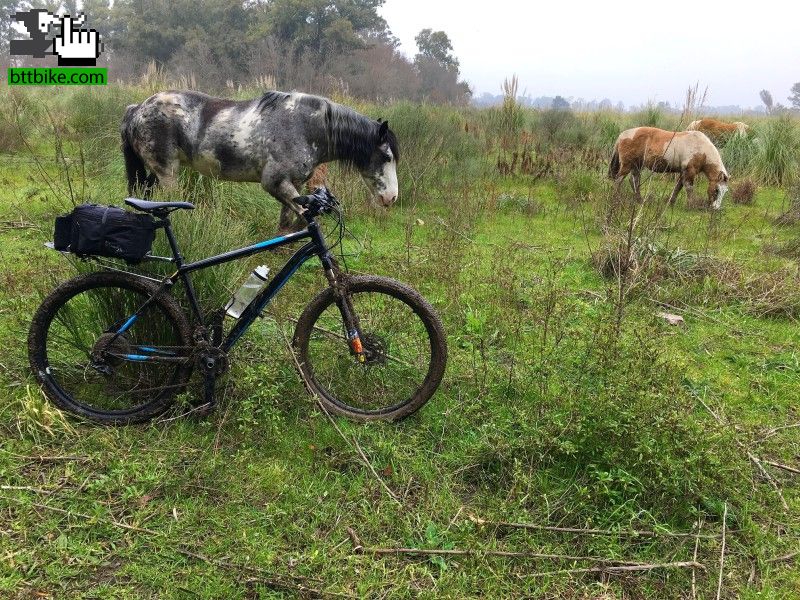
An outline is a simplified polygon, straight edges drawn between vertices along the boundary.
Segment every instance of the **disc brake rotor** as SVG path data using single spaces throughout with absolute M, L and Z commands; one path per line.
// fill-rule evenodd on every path
M 388 345 L 384 339 L 376 334 L 372 333 L 361 334 L 361 339 L 366 365 L 382 365 L 387 362 L 388 350 Z

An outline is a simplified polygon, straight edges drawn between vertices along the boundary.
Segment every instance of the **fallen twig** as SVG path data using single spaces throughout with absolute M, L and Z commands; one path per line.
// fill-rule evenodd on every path
M 632 530 L 609 530 L 563 527 L 551 526 L 523 523 L 496 521 L 490 521 L 477 517 L 473 515 L 469 515 L 469 519 L 476 524 L 500 527 L 518 528 L 536 530 L 592 535 L 626 536 L 637 537 L 656 537 L 697 538 L 699 534 L 666 531 Z M 706 539 L 714 539 L 720 536 L 717 534 L 705 534 L 699 537 Z
M 0 221 L 0 230 L 28 229 L 37 227 L 34 223 L 26 222 L 20 219 L 19 221 Z
M 763 462 L 777 468 L 796 474 L 800 474 L 800 469 L 795 468 L 787 465 L 768 460 L 764 460 Z
M 786 562 L 791 561 L 800 556 L 800 550 L 781 556 L 772 558 L 766 560 L 767 563 L 771 563 Z
M 94 516 L 70 511 L 60 508 L 38 503 L 29 504 L 34 507 L 66 515 L 72 517 L 88 520 L 98 520 L 123 529 L 160 536 L 165 534 L 160 532 L 127 524 L 113 519 Z M 2 499 L 24 504 L 24 502 L 18 499 L 5 496 L 0 496 Z
M 727 508 L 727 501 L 724 506 L 722 529 L 722 539 L 720 556 L 719 569 L 718 583 L 716 595 L 716 600 L 720 600 L 722 589 L 722 585 L 724 570 L 724 565 L 726 545 L 726 530 L 728 506 Z
M 701 519 L 697 521 L 697 531 L 694 548 L 693 555 L 693 561 L 697 563 L 697 558 L 699 549 L 700 537 L 700 532 L 702 529 L 703 524 L 703 520 Z M 693 600 L 697 598 L 696 581 L 696 569 L 693 567 L 692 572 L 691 587 Z
M 446 223 L 442 218 L 437 215 L 433 217 L 438 223 L 439 225 L 452 232 L 469 242 L 474 244 L 475 240 L 469 237 L 455 228 Z
M 0 490 L 19 491 L 27 491 L 35 493 L 49 495 L 54 491 L 26 486 L 0 485 Z
M 775 427 L 767 431 L 757 443 L 761 443 L 767 439 L 775 435 L 779 432 L 783 430 L 800 427 L 800 423 L 791 424 Z
M 0 448 L 1 451 L 11 456 L 22 459 L 41 462 L 73 461 L 80 462 L 87 462 L 91 460 L 90 457 L 84 456 L 58 455 L 51 456 L 31 455 L 25 455 L 19 454 Z
M 307 586 L 302 582 L 313 581 L 321 583 L 321 580 L 289 575 L 285 576 L 275 574 L 253 566 L 234 563 L 223 560 L 211 558 L 177 546 L 174 550 L 179 553 L 218 567 L 237 572 L 245 571 L 254 575 L 248 577 L 248 581 L 260 583 L 275 588 L 323 597 L 333 597 L 356 598 L 352 595 L 325 591 Z M 291 581 L 286 581 L 285 577 Z
M 294 350 L 288 338 L 282 328 L 279 327 L 284 338 L 288 350 L 292 357 L 298 372 L 306 388 L 313 397 L 320 408 L 327 417 L 329 421 L 338 433 L 347 444 L 356 450 L 362 460 L 387 493 L 398 505 L 403 506 L 401 501 L 381 478 L 367 458 L 354 436 L 352 438 L 353 444 L 348 439 L 338 426 L 330 413 L 320 399 L 303 372 L 301 366 Z
M 775 490 L 781 501 L 784 511 L 789 512 L 789 506 L 784 496 L 780 487 L 773 477 L 769 474 L 763 465 L 761 459 L 753 454 L 741 441 L 734 437 L 733 440 L 741 450 L 745 452 L 749 460 L 755 464 L 759 471 Z M 694 394 L 703 407 L 708 411 L 721 427 L 727 426 L 723 421 L 708 405 L 705 401 L 696 394 Z
M 567 569 L 553 571 L 539 572 L 522 575 L 520 577 L 528 578 L 566 574 L 599 573 L 608 573 L 608 574 L 629 572 L 648 571 L 660 569 L 681 568 L 688 568 L 706 570 L 703 564 L 693 561 L 676 562 L 641 564 L 598 566 L 585 568 Z
M 616 567 L 639 567 L 648 566 L 647 564 L 621 559 L 614 559 L 592 556 L 579 556 L 523 551 L 487 550 L 463 549 L 425 549 L 401 547 L 365 547 L 352 527 L 347 529 L 353 544 L 353 551 L 357 554 L 392 555 L 431 556 L 463 556 L 484 557 L 491 556 L 507 558 L 521 558 L 563 561 L 584 561 Z M 690 562 L 695 567 L 705 569 L 700 563 Z
M 366 465 L 385 490 L 398 504 L 402 504 L 399 499 L 378 474 L 369 460 L 363 451 L 355 436 L 351 436 L 356 449 Z

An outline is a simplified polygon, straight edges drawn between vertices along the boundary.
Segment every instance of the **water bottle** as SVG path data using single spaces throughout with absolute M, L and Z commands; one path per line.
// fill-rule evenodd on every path
M 258 294 L 262 288 L 266 283 L 269 272 L 269 268 L 264 264 L 255 268 L 240 289 L 234 295 L 230 300 L 225 307 L 226 314 L 236 319 L 238 319 L 247 307 Z

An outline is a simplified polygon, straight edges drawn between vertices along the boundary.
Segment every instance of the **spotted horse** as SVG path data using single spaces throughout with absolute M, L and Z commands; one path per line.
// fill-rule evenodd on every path
M 283 233 L 301 228 L 303 221 L 298 218 L 302 210 L 294 201 L 303 185 L 312 175 L 318 165 L 334 161 L 342 161 L 360 173 L 370 189 L 373 201 L 388 208 L 398 197 L 397 164 L 400 156 L 396 137 L 385 121 L 371 119 L 345 106 L 322 97 L 294 92 L 268 91 L 256 99 L 239 101 L 213 97 L 196 91 L 166 91 L 155 94 L 140 104 L 128 105 L 121 126 L 122 148 L 125 160 L 129 193 L 148 197 L 157 185 L 167 187 L 175 185 L 180 167 L 188 167 L 206 175 L 232 181 L 257 182 L 282 204 L 279 229 Z

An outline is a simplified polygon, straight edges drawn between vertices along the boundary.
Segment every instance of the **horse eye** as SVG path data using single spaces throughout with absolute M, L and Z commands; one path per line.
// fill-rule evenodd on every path
M 388 154 L 382 154 L 381 159 L 382 157 L 382 162 L 386 163 L 391 161 L 392 160 L 392 156 Z

